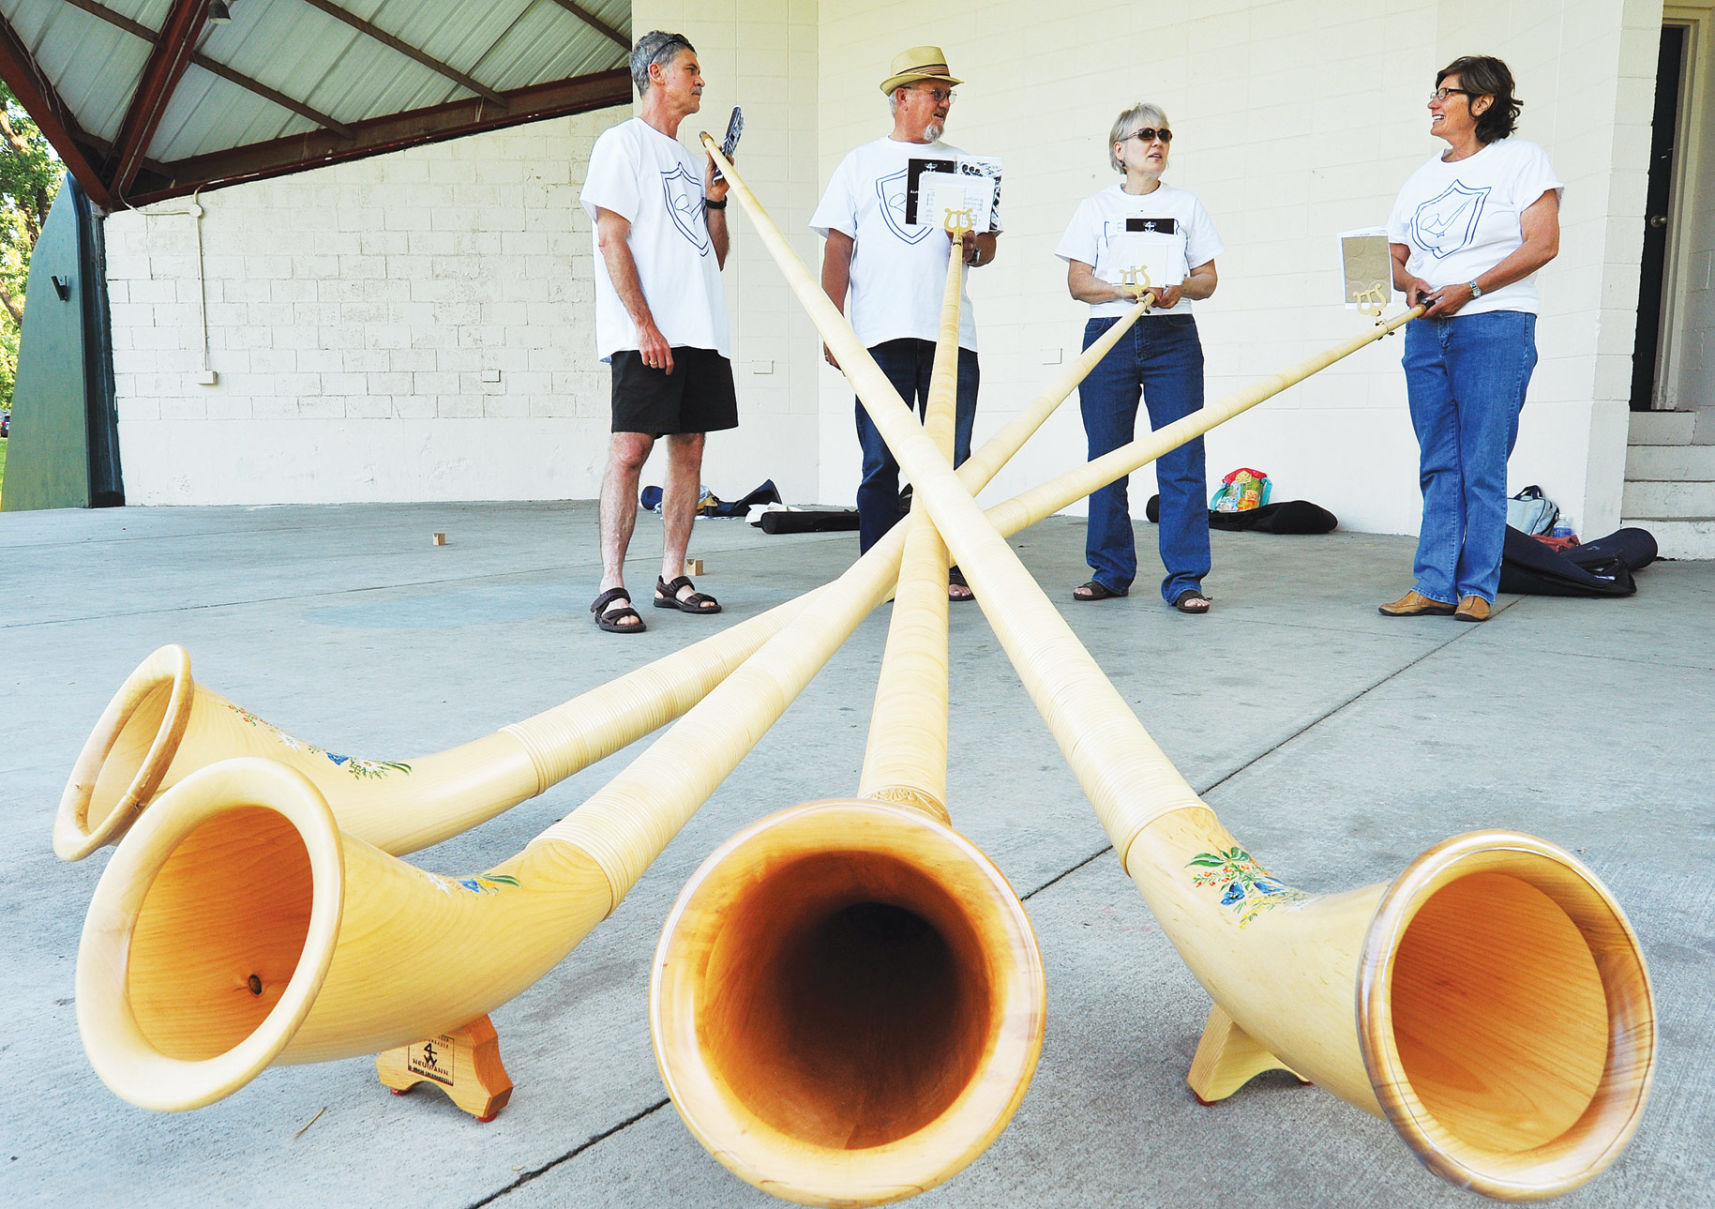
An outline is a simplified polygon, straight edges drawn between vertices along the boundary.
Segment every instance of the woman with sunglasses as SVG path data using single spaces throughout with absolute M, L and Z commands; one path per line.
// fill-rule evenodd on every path
M 1208 214 L 1193 193 L 1162 183 L 1173 135 L 1162 109 L 1142 102 L 1120 114 L 1109 132 L 1110 165 L 1125 179 L 1081 201 L 1055 253 L 1068 264 L 1068 286 L 1072 296 L 1092 307 L 1082 343 L 1086 349 L 1134 305 L 1141 285 L 1155 292 L 1156 302 L 1083 381 L 1079 397 L 1091 459 L 1098 457 L 1134 439 L 1140 391 L 1155 429 L 1202 408 L 1204 400 L 1203 356 L 1191 302 L 1209 298 L 1218 286 L 1215 259 L 1225 249 Z M 1160 587 L 1164 600 L 1183 613 L 1204 614 L 1211 608 L 1201 583 L 1211 566 L 1203 440 L 1199 437 L 1162 456 L 1155 465 L 1160 494 L 1159 551 L 1166 573 Z M 1095 601 L 1127 595 L 1136 571 L 1136 552 L 1125 477 L 1090 495 L 1085 557 L 1093 578 L 1073 590 L 1074 600 Z
M 1537 357 L 1534 334 L 1539 295 L 1534 274 L 1558 253 L 1560 182 L 1540 146 L 1511 137 L 1521 108 L 1507 64 L 1494 57 L 1459 57 L 1439 73 L 1429 99 L 1430 133 L 1449 144 L 1405 182 L 1388 221 L 1394 283 L 1411 306 L 1425 305 L 1424 316 L 1406 327 L 1403 358 L 1411 418 L 1419 443 L 1423 509 L 1411 591 L 1379 608 L 1387 616 L 1451 615 L 1468 622 L 1487 621 L 1498 588 L 1506 517 L 1506 465 L 1517 436 L 1519 414 Z

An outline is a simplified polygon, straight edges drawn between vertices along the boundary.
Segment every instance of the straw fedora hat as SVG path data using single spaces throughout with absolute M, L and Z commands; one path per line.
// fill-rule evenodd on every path
M 901 52 L 892 59 L 890 74 L 879 86 L 884 93 L 890 93 L 899 86 L 922 80 L 932 80 L 944 83 L 950 87 L 960 84 L 961 80 L 951 76 L 943 50 L 939 46 L 926 45 L 911 48 Z

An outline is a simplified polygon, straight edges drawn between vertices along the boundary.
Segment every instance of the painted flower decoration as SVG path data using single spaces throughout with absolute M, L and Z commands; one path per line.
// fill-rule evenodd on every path
M 412 770 L 410 764 L 401 762 L 362 760 L 331 752 L 298 739 L 242 708 L 227 702 L 226 706 L 246 724 L 268 731 L 289 750 L 314 756 L 319 755 L 325 756 L 332 763 L 359 779 L 381 779 L 395 772 L 409 774 Z
M 1238 915 L 1241 928 L 1265 909 L 1309 897 L 1305 893 L 1290 888 L 1269 873 L 1244 849 L 1236 847 L 1200 853 L 1187 863 L 1187 867 L 1199 870 L 1193 876 L 1193 885 L 1219 888 L 1222 892 L 1220 905 L 1232 908 Z

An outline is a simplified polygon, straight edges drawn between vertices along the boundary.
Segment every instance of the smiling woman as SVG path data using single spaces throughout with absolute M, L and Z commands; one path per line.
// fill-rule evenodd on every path
M 1407 327 L 1404 357 L 1410 412 L 1419 443 L 1423 509 L 1411 591 L 1379 608 L 1385 616 L 1453 615 L 1469 623 L 1487 620 L 1498 588 L 1505 524 L 1506 464 L 1517 436 L 1518 418 L 1537 357 L 1534 336 L 1538 298 L 1534 274 L 1558 252 L 1558 208 L 1562 186 L 1540 146 L 1511 137 L 1522 105 L 1514 96 L 1513 74 L 1499 58 L 1466 56 L 1440 71 L 1428 100 L 1431 133 L 1449 144 L 1406 181 L 1388 222 L 1395 283 L 1411 306 L 1425 305 L 1424 316 Z

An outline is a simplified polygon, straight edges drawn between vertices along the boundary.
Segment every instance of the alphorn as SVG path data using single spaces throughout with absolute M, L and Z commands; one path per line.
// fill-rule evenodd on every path
M 992 861 L 949 827 L 945 803 L 948 599 L 946 549 L 922 508 L 914 507 L 909 526 L 858 799 L 820 801 L 782 811 L 746 828 L 716 850 L 687 882 L 663 929 L 651 979 L 650 1017 L 658 1063 L 676 1108 L 692 1133 L 729 1171 L 776 1196 L 810 1205 L 873 1205 L 915 1194 L 948 1179 L 988 1148 L 1021 1103 L 1040 1053 L 1045 1017 L 1045 983 L 1039 948 L 1020 900 Z M 962 264 L 951 255 L 924 427 L 944 460 L 951 450 Z
M 77 972 L 77 1017 L 87 1056 L 109 1089 L 133 1104 L 160 1110 L 194 1109 L 234 1093 L 269 1065 L 323 1061 L 372 1053 L 465 1024 L 518 994 L 565 956 L 614 907 L 661 849 L 862 619 L 893 587 L 906 531 L 900 527 L 823 590 L 825 603 L 800 612 L 604 789 L 510 860 L 478 876 L 442 878 L 341 832 L 339 817 L 302 771 L 253 756 L 223 759 L 190 773 L 135 818 L 98 882 L 80 942 Z M 1094 346 L 960 468 L 961 481 L 979 490 L 1107 350 Z
M 1637 938 L 1607 887 L 1572 855 L 1546 841 L 1502 830 L 1454 837 L 1422 854 L 1393 883 L 1341 894 L 1313 895 L 1274 879 L 1226 830 L 1164 755 L 1003 539 L 950 474 L 839 312 L 828 302 L 744 181 L 714 147 L 712 154 L 928 510 L 1114 844 L 1115 851 L 1187 964 L 1215 1001 L 1192 1077 L 1216 1099 L 1260 1069 L 1281 1065 L 1390 1121 L 1427 1167 L 1449 1181 L 1504 1200 L 1556 1196 L 1594 1177 L 1620 1154 L 1637 1127 L 1653 1072 L 1656 1035 L 1652 992 Z
M 814 598 L 810 592 L 534 716 L 467 744 L 406 762 L 354 758 L 295 738 L 192 679 L 189 654 L 179 645 L 162 646 L 142 661 L 123 682 L 87 739 L 76 761 L 56 813 L 53 840 L 56 854 L 67 861 L 80 859 L 120 838 L 150 801 L 198 769 L 234 756 L 258 756 L 291 766 L 312 783 L 333 808 L 344 832 L 396 855 L 415 851 L 459 834 L 532 797 L 682 714 Z

